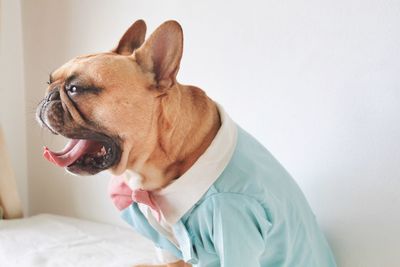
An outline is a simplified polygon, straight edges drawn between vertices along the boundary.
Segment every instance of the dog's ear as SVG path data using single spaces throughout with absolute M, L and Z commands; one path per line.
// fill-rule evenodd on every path
M 137 62 L 145 71 L 154 73 L 154 78 L 156 83 L 156 87 L 161 89 L 168 88 L 174 84 L 176 80 L 176 76 L 178 71 L 183 51 L 183 34 L 182 29 L 178 22 L 174 21 L 167 21 L 158 27 L 140 48 L 135 51 L 134 55 Z
M 144 21 L 142 20 L 137 20 L 137 21 L 133 23 L 130 27 L 125 33 L 120 40 L 118 45 L 114 50 L 113 48 L 112 52 L 123 55 L 130 55 L 134 52 L 133 51 L 140 47 L 143 43 L 145 39 L 146 29 L 146 25 Z

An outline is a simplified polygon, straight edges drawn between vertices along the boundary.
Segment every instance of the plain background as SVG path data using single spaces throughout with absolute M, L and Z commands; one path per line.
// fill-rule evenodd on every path
M 324 1 L 287 0 L 249 1 L 130 1 L 85 0 L 55 1 L 49 0 L 23 1 L 1 0 L 1 47 L 0 118 L 6 135 L 26 214 L 53 213 L 117 224 L 121 223 L 105 192 L 110 175 L 105 173 L 94 177 L 73 177 L 42 159 L 42 145 L 48 145 L 54 149 L 62 147 L 66 141 L 39 128 L 34 119 L 35 108 L 44 93 L 48 74 L 67 60 L 76 55 L 109 50 L 114 47 L 123 33 L 135 19 L 145 18 L 150 32 L 166 19 L 176 19 L 182 24 L 185 35 L 185 49 L 179 77 L 180 82 L 198 85 L 223 106 L 239 124 L 253 134 L 276 156 L 295 178 L 307 197 L 334 251 L 340 267 L 394 267 L 400 265 L 400 140 L 400 1 L 348 0 Z

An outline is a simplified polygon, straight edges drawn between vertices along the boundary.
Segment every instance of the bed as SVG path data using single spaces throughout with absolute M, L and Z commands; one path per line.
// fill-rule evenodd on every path
M 11 220 L 0 220 L 0 267 L 44 267 L 61 266 L 88 267 L 97 266 L 117 267 L 131 266 L 142 263 L 155 263 L 156 255 L 151 242 L 140 236 L 130 229 L 72 218 L 46 214 L 41 214 L 30 218 Z

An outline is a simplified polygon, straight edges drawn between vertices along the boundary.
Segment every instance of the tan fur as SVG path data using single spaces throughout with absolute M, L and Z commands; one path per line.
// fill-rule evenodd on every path
M 199 88 L 179 84 L 176 79 L 183 48 L 183 35 L 180 25 L 172 20 L 160 26 L 142 46 L 145 30 L 144 22 L 135 23 L 125 34 L 113 52 L 96 54 L 78 57 L 66 63 L 52 74 L 53 82 L 49 89 L 63 85 L 68 77 L 75 74 L 83 82 L 101 88 L 103 93 L 97 95 L 85 95 L 73 100 L 79 108 L 79 112 L 67 98 L 64 90 L 60 91 L 62 103 L 76 124 L 84 124 L 87 120 L 93 123 L 88 128 L 98 124 L 111 135 L 118 135 L 122 140 L 122 155 L 119 163 L 110 170 L 117 176 L 128 169 L 141 174 L 142 180 L 137 184 L 141 189 L 152 190 L 162 188 L 188 170 L 207 148 L 215 136 L 220 126 L 220 119 L 215 103 Z M 173 266 L 188 266 L 181 262 Z

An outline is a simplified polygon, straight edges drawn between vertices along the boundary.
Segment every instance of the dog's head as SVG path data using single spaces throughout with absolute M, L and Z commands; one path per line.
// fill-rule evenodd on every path
M 134 23 L 121 38 L 117 47 L 110 52 L 76 57 L 65 64 L 51 74 L 49 84 L 46 95 L 37 108 L 37 118 L 41 125 L 47 128 L 52 132 L 66 137 L 71 140 L 61 152 L 53 152 L 46 148 L 44 153 L 46 158 L 73 173 L 81 175 L 94 174 L 109 168 L 113 173 L 118 174 L 122 173 L 131 161 L 140 160 L 138 155 L 147 150 L 155 141 L 157 137 L 155 123 L 161 101 L 174 88 L 183 48 L 183 35 L 180 25 L 174 21 L 165 22 L 145 41 L 146 24 L 140 19 Z

